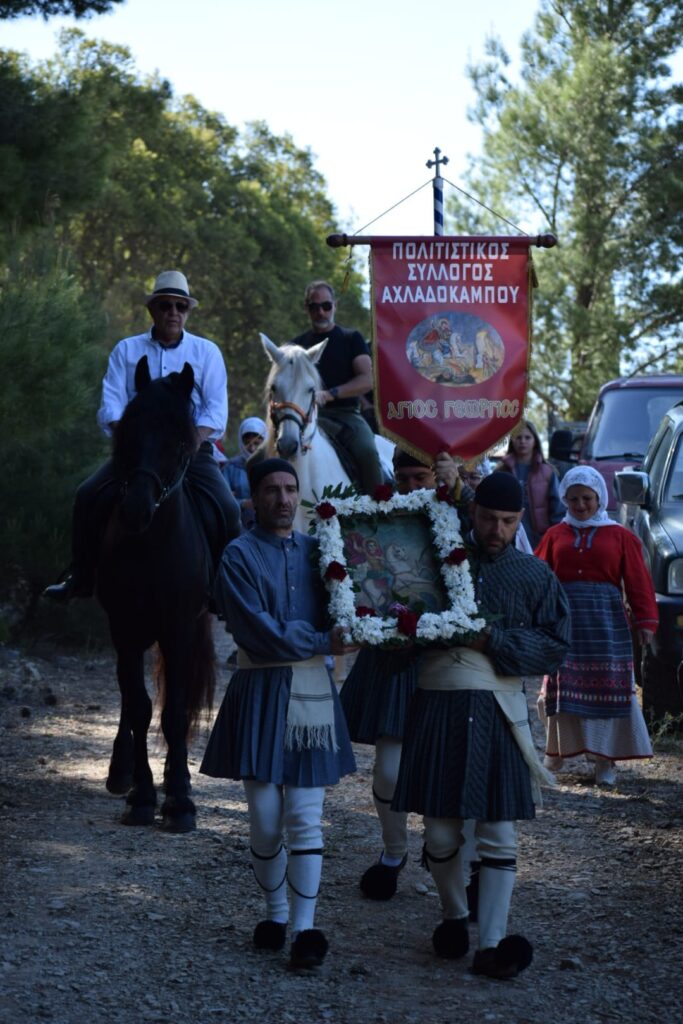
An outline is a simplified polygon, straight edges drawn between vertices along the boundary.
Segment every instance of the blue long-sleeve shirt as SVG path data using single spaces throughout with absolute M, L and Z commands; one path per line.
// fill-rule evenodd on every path
M 216 585 L 216 603 L 229 631 L 254 662 L 297 661 L 330 652 L 330 633 L 325 627 L 327 596 L 315 562 L 317 544 L 313 539 L 296 531 L 286 540 L 257 526 L 228 545 L 224 553 Z

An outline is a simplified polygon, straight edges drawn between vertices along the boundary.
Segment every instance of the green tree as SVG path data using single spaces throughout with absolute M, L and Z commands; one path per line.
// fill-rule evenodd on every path
M 53 16 L 71 16 L 78 19 L 87 17 L 93 14 L 102 14 L 110 12 L 113 6 L 123 0 L 0 0 L 0 20 L 4 20 L 39 15 L 46 20 Z
M 469 69 L 477 100 L 470 117 L 483 128 L 483 157 L 470 167 L 466 186 L 495 210 L 534 233 L 552 230 L 560 245 L 535 257 L 540 286 L 535 300 L 535 324 L 530 387 L 552 409 L 579 420 L 589 412 L 599 385 L 609 378 L 646 367 L 677 368 L 683 348 L 679 332 L 683 311 L 683 290 L 680 267 L 683 244 L 683 180 L 680 171 L 682 85 L 671 83 L 666 59 L 680 47 L 683 7 L 660 0 L 543 0 L 532 31 L 523 36 L 521 81 L 513 83 L 508 74 L 509 58 L 495 38 L 487 42 L 487 60 Z M 500 230 L 500 224 L 455 200 L 449 210 L 458 230 Z
M 312 277 L 327 277 L 338 287 L 346 274 L 345 254 L 328 248 L 324 238 L 339 225 L 310 152 L 296 147 L 289 136 L 276 137 L 260 122 L 241 133 L 190 97 L 176 99 L 167 81 L 140 76 L 127 48 L 87 40 L 79 30 L 62 32 L 60 53 L 52 60 L 33 67 L 17 54 L 0 51 L 0 345 L 4 371 L 0 378 L 0 453 L 8 470 L 0 494 L 9 522 L 0 544 L 0 562 L 19 564 L 37 586 L 68 556 L 69 511 L 75 486 L 103 456 L 107 446 L 94 425 L 100 382 L 108 353 L 119 338 L 143 330 L 149 322 L 143 299 L 159 270 L 177 267 L 185 272 L 200 302 L 189 329 L 215 339 L 223 349 L 230 374 L 231 432 L 246 413 L 263 411 L 262 390 L 268 366 L 257 335 L 260 329 L 280 343 L 304 329 L 303 288 Z M 362 294 L 360 274 L 350 264 L 350 287 L 342 302 L 348 321 L 361 324 Z
M 0 533 L 0 584 L 6 583 L 9 567 L 19 566 L 37 590 L 58 567 L 62 568 L 70 547 L 70 511 L 76 486 L 102 459 L 106 447 L 93 426 L 104 359 L 92 341 L 101 329 L 102 315 L 85 294 L 49 236 L 35 236 L 30 245 L 10 254 L 0 278 L 0 364 L 2 371 L 0 390 L 0 506 L 3 510 L 3 529 Z
M 162 267 L 182 267 L 201 303 L 189 327 L 216 340 L 223 348 L 231 375 L 230 397 L 232 427 L 246 413 L 262 408 L 261 392 L 267 366 L 257 335 L 262 330 L 281 343 L 305 327 L 302 303 L 304 287 L 312 277 L 328 277 L 339 287 L 346 274 L 346 254 L 328 248 L 324 238 L 338 226 L 320 174 L 315 169 L 310 151 L 298 149 L 289 136 L 275 137 L 263 122 L 253 123 L 241 134 L 220 115 L 205 109 L 191 97 L 175 100 L 166 82 L 137 78 L 128 51 L 110 44 L 87 41 L 79 31 L 63 33 L 61 54 L 43 70 L 53 89 L 64 87 L 91 113 L 91 145 L 103 154 L 105 170 L 97 198 L 60 223 L 61 239 L 75 255 L 81 280 L 93 294 L 100 296 L 107 312 L 112 338 L 140 330 L 147 318 L 140 305 L 145 288 Z M 350 286 L 343 299 L 343 310 L 349 321 L 367 327 L 367 314 L 362 303 L 362 277 L 351 263 Z

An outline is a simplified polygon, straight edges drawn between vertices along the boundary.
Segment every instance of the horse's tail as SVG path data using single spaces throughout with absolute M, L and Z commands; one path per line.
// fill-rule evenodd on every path
M 205 610 L 199 616 L 196 621 L 195 649 L 191 672 L 186 691 L 187 736 L 189 740 L 195 735 L 203 713 L 209 716 L 212 709 L 216 680 L 216 659 L 213 635 L 211 614 Z M 164 708 L 166 700 L 166 679 L 164 659 L 158 646 L 155 670 L 155 678 L 160 706 Z
M 206 609 L 200 615 L 197 621 L 196 649 L 192 676 L 188 690 L 187 710 L 188 714 L 188 735 L 194 735 L 203 711 L 209 716 L 212 709 L 216 682 L 216 657 L 213 636 L 213 622 L 211 614 Z

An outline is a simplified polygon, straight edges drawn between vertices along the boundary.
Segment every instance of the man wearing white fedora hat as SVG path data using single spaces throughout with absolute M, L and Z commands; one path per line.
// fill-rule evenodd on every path
M 186 362 L 192 366 L 195 383 L 192 397 L 194 422 L 197 430 L 198 448 L 188 467 L 186 479 L 195 491 L 208 492 L 222 510 L 229 540 L 239 533 L 239 508 L 213 457 L 213 442 L 224 435 L 228 414 L 227 375 L 222 353 L 214 342 L 186 331 L 185 327 L 190 311 L 199 304 L 191 295 L 185 275 L 175 269 L 160 273 L 145 301 L 153 322 L 146 332 L 120 340 L 111 352 L 102 387 L 102 399 L 97 419 L 105 434 L 111 437 L 127 404 L 135 395 L 135 369 L 140 359 L 146 355 L 152 379 L 181 371 Z M 63 581 L 46 588 L 44 596 L 64 602 L 74 597 L 92 596 L 100 535 L 120 489 L 109 460 L 78 487 L 74 504 L 71 570 Z

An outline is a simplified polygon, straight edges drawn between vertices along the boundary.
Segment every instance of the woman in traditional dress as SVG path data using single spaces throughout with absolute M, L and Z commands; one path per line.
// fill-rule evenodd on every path
M 631 532 L 610 519 L 606 511 L 608 497 L 604 477 L 591 467 L 579 466 L 570 470 L 560 483 L 560 497 L 568 509 L 562 522 L 547 531 L 535 553 L 554 570 L 565 590 L 572 610 L 572 640 L 570 652 L 558 671 L 544 678 L 538 711 L 546 728 L 546 766 L 557 771 L 564 759 L 584 754 L 595 763 L 595 782 L 612 786 L 616 780 L 615 761 L 652 757 L 652 750 L 646 726 L 635 692 L 631 630 L 622 598 L 624 592 L 641 645 L 650 643 L 659 622 L 653 585 L 642 556 L 640 542 Z

